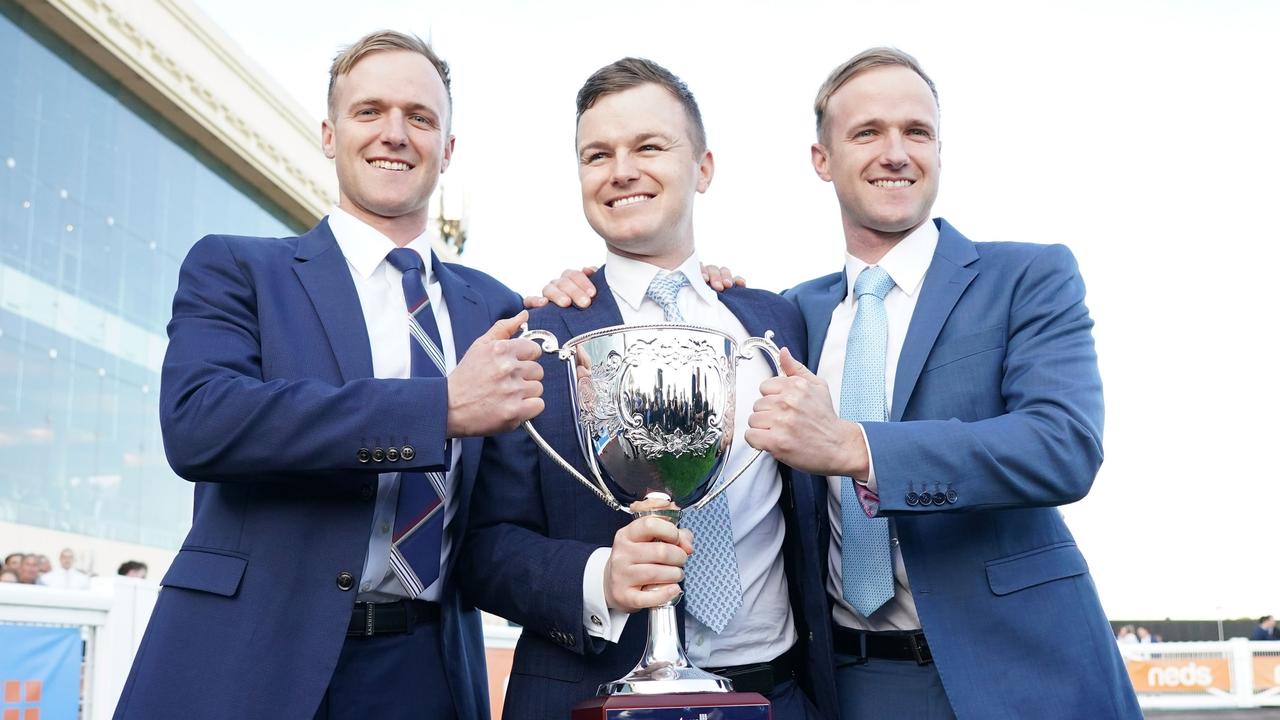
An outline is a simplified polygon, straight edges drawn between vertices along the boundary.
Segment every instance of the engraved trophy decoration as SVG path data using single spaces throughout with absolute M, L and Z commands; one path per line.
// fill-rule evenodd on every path
M 577 336 L 560 346 L 551 332 L 526 329 L 521 337 L 541 342 L 545 353 L 557 353 L 568 369 L 571 406 L 575 414 L 578 443 L 591 478 L 586 477 L 559 455 L 527 420 L 523 425 L 540 448 L 612 509 L 639 516 L 656 515 L 678 523 L 682 508 L 700 509 L 737 479 L 762 453 L 757 450 L 741 469 L 725 472 L 733 435 L 737 363 L 759 349 L 768 355 L 777 374 L 780 356 L 771 331 L 738 344 L 730 335 L 711 329 L 676 323 L 608 327 Z M 645 652 L 634 670 L 625 677 L 599 686 L 599 697 L 575 708 L 574 719 L 614 717 L 606 708 L 650 708 L 645 718 L 665 707 L 686 712 L 714 708 L 722 718 L 768 718 L 768 704 L 761 695 L 734 693 L 731 681 L 697 668 L 689 661 L 679 642 L 675 609 L 679 596 L 663 606 L 651 608 Z M 665 509 L 631 511 L 627 505 L 642 499 L 665 504 Z M 669 698 L 664 696 L 687 693 L 730 693 L 721 696 Z M 612 702 L 626 695 L 633 702 Z

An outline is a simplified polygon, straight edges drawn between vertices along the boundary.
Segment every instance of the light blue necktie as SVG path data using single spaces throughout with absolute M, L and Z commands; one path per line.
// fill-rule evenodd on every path
M 696 551 L 686 562 L 685 596 L 688 612 L 701 623 L 717 634 L 722 632 L 742 604 L 741 585 L 733 542 L 730 511 L 726 495 L 722 493 L 700 509 L 684 511 L 681 525 L 693 532 Z M 681 289 L 690 283 L 682 272 L 669 273 L 660 270 L 645 294 L 662 308 L 666 322 L 683 322 L 684 318 L 677 304 L 677 298 Z
M 848 336 L 840 395 L 840 416 L 845 420 L 879 422 L 887 421 L 885 370 L 888 326 L 884 298 L 895 283 L 883 268 L 875 266 L 863 269 L 854 283 L 857 310 Z M 841 480 L 843 596 L 863 617 L 868 617 L 895 595 L 888 519 L 867 517 L 851 479 L 846 477 Z

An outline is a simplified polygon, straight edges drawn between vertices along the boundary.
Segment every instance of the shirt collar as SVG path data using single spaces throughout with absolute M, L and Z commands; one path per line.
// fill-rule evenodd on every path
M 935 252 L 939 237 L 939 230 L 933 221 L 927 221 L 894 246 L 877 264 L 885 270 L 894 281 L 896 287 L 909 296 L 914 296 L 919 290 Z M 869 264 L 845 251 L 845 267 L 848 288 L 845 302 L 853 302 L 852 292 L 856 278 Z
M 351 214 L 335 206 L 328 216 L 329 226 L 345 258 L 362 278 L 368 279 L 396 246 L 389 238 Z M 432 250 L 428 233 L 425 231 L 405 246 L 418 252 L 423 259 L 429 282 L 432 278 Z
M 644 261 L 623 257 L 610 251 L 606 255 L 605 273 L 608 284 L 615 295 L 634 310 L 639 310 L 651 282 L 662 268 Z M 673 271 L 683 272 L 695 294 L 701 301 L 713 305 L 719 301 L 716 291 L 702 279 L 701 266 L 695 251 Z

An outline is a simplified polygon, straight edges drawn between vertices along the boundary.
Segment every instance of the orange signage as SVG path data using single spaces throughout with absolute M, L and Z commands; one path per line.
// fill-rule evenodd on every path
M 1273 688 L 1280 687 L 1280 655 L 1253 655 L 1254 687 L 1255 692 Z
M 1179 658 L 1175 659 L 1126 660 L 1127 670 L 1136 693 L 1187 693 L 1204 692 L 1212 688 L 1226 692 L 1230 690 L 1229 664 L 1227 658 L 1198 658 L 1192 659 Z

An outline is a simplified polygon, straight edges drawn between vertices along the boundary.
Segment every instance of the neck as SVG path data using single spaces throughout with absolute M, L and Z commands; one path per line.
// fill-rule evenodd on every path
M 405 247 L 425 231 L 427 218 L 425 209 L 396 217 L 385 217 L 369 211 L 342 197 L 338 207 L 368 225 L 391 240 L 398 247 Z
M 640 250 L 624 248 L 606 241 L 609 250 L 618 256 L 643 262 L 656 266 L 665 270 L 673 270 L 679 267 L 692 255 L 694 247 L 691 236 L 688 241 L 677 243 L 671 246 L 652 250 Z
M 926 222 L 930 222 L 928 218 L 912 227 L 901 231 L 890 232 L 874 230 L 851 223 L 847 217 L 844 223 L 844 231 L 846 242 L 846 249 L 849 254 L 870 265 L 876 264 L 899 243 Z

